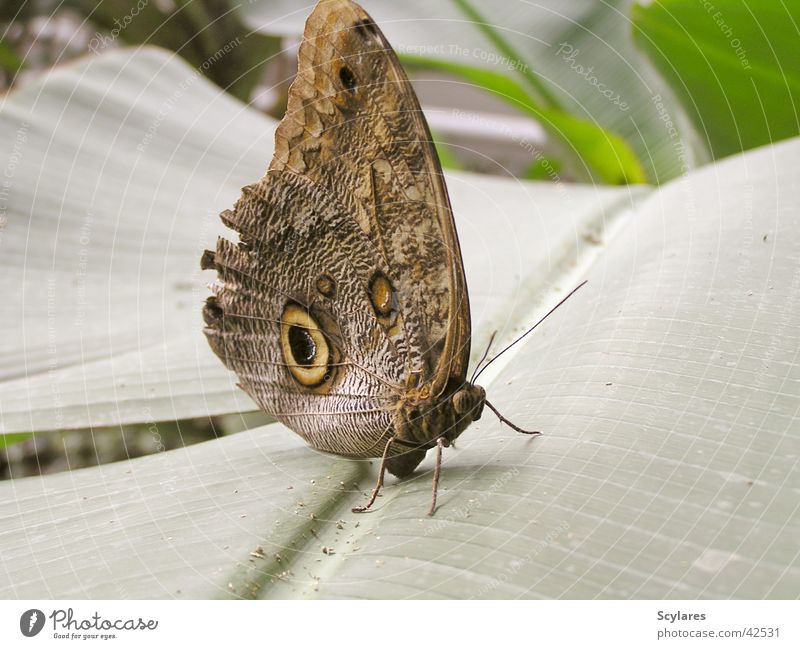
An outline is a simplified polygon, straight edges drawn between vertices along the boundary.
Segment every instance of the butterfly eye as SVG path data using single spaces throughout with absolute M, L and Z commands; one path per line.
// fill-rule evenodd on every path
M 468 385 L 454 393 L 452 397 L 452 402 L 453 408 L 458 416 L 469 415 L 471 420 L 475 421 L 479 419 L 481 415 L 485 401 L 485 391 L 481 386 Z
M 288 303 L 284 309 L 281 319 L 281 347 L 284 360 L 290 373 L 297 382 L 306 387 L 317 387 L 331 379 L 331 349 L 325 335 L 317 322 L 306 309 L 294 303 Z
M 457 414 L 462 414 L 467 412 L 470 408 L 472 404 L 468 394 L 465 390 L 460 390 L 453 395 L 452 400 L 454 409 Z

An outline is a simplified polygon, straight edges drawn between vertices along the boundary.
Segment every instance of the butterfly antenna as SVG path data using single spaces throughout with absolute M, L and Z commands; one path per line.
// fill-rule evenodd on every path
M 472 377 L 469 382 L 470 384 L 474 384 L 476 374 L 480 368 L 481 364 L 485 361 L 488 355 L 497 332 L 496 329 L 491 335 L 488 344 L 482 357 L 476 366 L 474 371 Z
M 472 384 L 479 378 L 480 374 L 501 356 L 531 333 L 547 318 L 571 297 L 576 292 L 587 283 L 588 280 L 584 280 L 568 294 L 549 311 L 535 324 L 529 329 L 497 354 L 490 360 L 476 373 L 471 381 Z M 501 415 L 492 407 L 496 414 Z
M 496 414 L 500 421 L 506 424 L 516 431 L 524 434 L 533 435 L 539 435 L 542 433 L 539 431 L 532 431 L 524 429 L 516 425 L 505 417 L 487 400 L 483 402 Z

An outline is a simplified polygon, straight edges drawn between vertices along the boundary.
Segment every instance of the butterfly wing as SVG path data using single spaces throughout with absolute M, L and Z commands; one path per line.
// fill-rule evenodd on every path
M 263 180 L 245 188 L 233 211 L 223 212 L 222 219 L 241 235 L 239 245 L 220 238 L 215 252 L 206 254 L 203 267 L 218 269 L 218 279 L 204 311 L 206 334 L 213 349 L 239 377 L 241 385 L 265 411 L 276 416 L 321 450 L 356 456 L 379 456 L 391 432 L 397 405 L 410 389 L 426 387 L 434 401 L 453 379 L 461 384 L 465 377 L 469 352 L 469 308 L 458 241 L 441 169 L 416 97 L 395 55 L 374 22 L 358 5 L 345 0 L 322 0 L 309 17 L 298 57 L 298 74 L 290 89 L 287 113 L 276 131 L 275 155 Z
M 309 17 L 298 56 L 298 74 L 290 90 L 286 115 L 277 130 L 275 153 L 270 170 L 289 170 L 307 177 L 333 193 L 371 239 L 392 271 L 409 340 L 411 373 L 419 373 L 419 385 L 429 383 L 433 397 L 440 395 L 451 377 L 463 380 L 469 360 L 470 314 L 460 248 L 441 168 L 426 122 L 413 89 L 389 43 L 365 10 L 349 0 L 322 0 Z
M 213 350 L 239 376 L 239 384 L 265 411 L 284 422 L 318 449 L 346 455 L 374 457 L 382 452 L 385 437 L 390 434 L 396 404 L 405 373 L 402 331 L 391 337 L 378 327 L 366 287 L 371 277 L 385 272 L 370 242 L 346 212 L 325 189 L 302 176 L 287 172 L 269 172 L 260 182 L 245 188 L 233 211 L 222 212 L 224 223 L 241 234 L 238 245 L 220 237 L 215 252 L 204 255 L 203 268 L 216 268 L 218 275 L 204 309 L 205 332 Z

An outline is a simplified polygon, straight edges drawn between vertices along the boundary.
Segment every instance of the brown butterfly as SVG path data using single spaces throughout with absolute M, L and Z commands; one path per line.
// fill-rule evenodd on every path
M 239 233 L 238 244 L 220 237 L 215 250 L 204 253 L 202 267 L 219 273 L 204 308 L 205 333 L 213 350 L 239 378 L 241 386 L 263 410 L 280 420 L 318 450 L 356 458 L 382 457 L 378 481 L 364 511 L 374 503 L 386 470 L 400 478 L 411 474 L 432 447 L 436 449 L 431 515 L 435 509 L 442 448 L 450 445 L 481 414 L 486 401 L 484 389 L 466 378 L 470 346 L 470 310 L 460 248 L 442 172 L 426 122 L 414 92 L 392 48 L 367 12 L 350 0 L 322 0 L 308 18 L 299 52 L 297 77 L 290 87 L 287 111 L 276 132 L 274 157 L 264 178 L 244 188 L 235 208 L 221 213 L 222 222 Z

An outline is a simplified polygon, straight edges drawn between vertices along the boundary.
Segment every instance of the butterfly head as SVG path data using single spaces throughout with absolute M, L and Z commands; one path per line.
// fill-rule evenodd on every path
M 480 418 L 485 404 L 486 394 L 483 387 L 469 383 L 467 383 L 453 394 L 451 398 L 454 411 L 459 418 L 467 418 L 469 422 L 476 421 Z
M 426 386 L 419 390 L 410 390 L 403 400 L 402 405 L 398 410 L 395 428 L 399 440 L 428 447 L 435 445 L 437 439 L 441 438 L 447 447 L 473 422 L 480 418 L 485 402 L 485 390 L 480 386 L 453 379 L 439 398 L 432 398 Z

